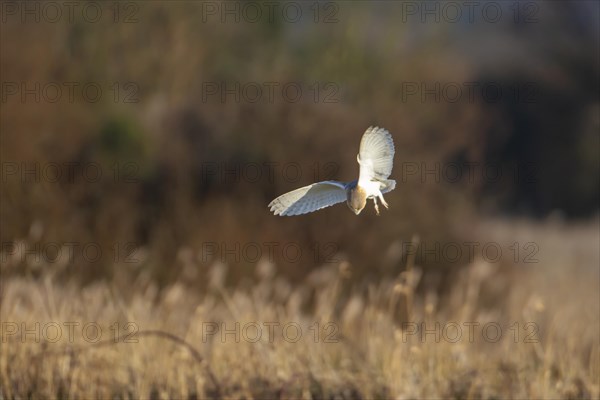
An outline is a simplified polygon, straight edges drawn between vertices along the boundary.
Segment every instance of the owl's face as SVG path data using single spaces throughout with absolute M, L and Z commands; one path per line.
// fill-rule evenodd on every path
M 367 200 L 365 191 L 358 185 L 353 188 L 347 191 L 347 204 L 350 209 L 357 215 L 362 211 L 366 204 Z

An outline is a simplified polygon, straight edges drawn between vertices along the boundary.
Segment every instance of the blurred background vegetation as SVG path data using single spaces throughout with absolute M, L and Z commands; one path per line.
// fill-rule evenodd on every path
M 403 268 L 405 253 L 393 258 L 394 250 L 417 234 L 426 243 L 471 240 L 477 221 L 486 216 L 585 219 L 597 214 L 599 199 L 598 7 L 590 1 L 502 3 L 503 16 L 495 24 L 485 20 L 477 8 L 472 22 L 464 15 L 457 23 L 444 18 L 407 14 L 406 2 L 346 2 L 298 3 L 303 15 L 294 23 L 275 12 L 271 21 L 262 2 L 263 16 L 256 22 L 221 13 L 226 2 L 152 2 L 120 3 L 118 15 L 112 3 L 101 3 L 103 17 L 92 24 L 76 11 L 74 19 L 22 23 L 22 15 L 3 12 L 1 66 L 3 89 L 0 155 L 4 166 L 17 165 L 21 172 L 9 175 L 3 166 L 0 219 L 2 243 L 27 240 L 31 243 L 97 242 L 107 254 L 116 244 L 134 244 L 142 262 L 135 265 L 163 285 L 179 275 L 188 256 L 206 265 L 215 262 L 201 254 L 208 242 L 229 248 L 250 243 L 297 243 L 310 257 L 286 264 L 277 250 L 274 259 L 281 273 L 298 280 L 336 253 L 336 259 L 349 259 L 359 276 L 396 274 Z M 397 151 L 393 176 L 400 184 L 386 197 L 391 207 L 377 218 L 370 207 L 357 218 L 343 205 L 301 217 L 281 218 L 270 215 L 267 205 L 275 196 L 320 179 L 352 180 L 358 173 L 355 157 L 361 135 L 369 125 L 383 126 L 393 134 Z M 474 180 L 421 179 L 420 174 L 403 176 L 407 165 L 444 168 L 471 163 L 500 167 L 504 178 L 493 182 L 476 173 Z M 491 101 L 475 90 L 474 102 L 464 94 L 456 101 L 407 94 L 408 85 L 430 88 L 436 85 L 470 83 L 503 88 L 502 96 Z M 90 262 L 80 256 L 58 273 L 87 282 L 111 277 L 128 267 L 122 258 Z M 54 82 L 64 89 L 57 102 L 10 94 L 7 83 L 29 88 Z M 25 169 L 73 162 L 74 180 L 63 174 L 58 183 L 22 173 Z M 243 94 L 213 94 L 207 89 L 249 84 L 261 85 L 264 95 L 255 103 Z M 230 258 L 231 279 L 238 280 L 252 272 L 248 260 Z M 246 169 L 260 164 L 263 176 L 254 182 L 239 173 L 219 175 L 234 168 Z M 304 92 L 298 102 L 286 98 L 279 88 L 289 83 L 297 83 Z M 99 85 L 103 94 L 93 103 L 80 89 L 89 82 Z M 102 177 L 92 182 L 82 178 L 86 165 L 101 165 Z M 287 180 L 281 169 L 295 162 L 300 168 L 300 178 Z M 424 267 L 444 270 L 457 265 L 423 260 Z M 65 94 L 65 82 L 77 82 L 73 102 Z M 276 82 L 274 101 L 268 101 L 264 83 Z M 207 165 L 216 166 L 217 174 L 207 174 Z M 325 251 L 314 251 L 315 246 L 333 245 Z M 273 179 L 265 178 L 272 164 Z M 525 172 L 515 179 L 514 169 Z M 515 5 L 522 13 L 514 19 Z

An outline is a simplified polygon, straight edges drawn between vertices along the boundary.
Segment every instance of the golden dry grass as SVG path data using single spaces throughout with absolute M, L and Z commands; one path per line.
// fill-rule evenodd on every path
M 478 260 L 459 272 L 450 291 L 442 292 L 423 275 L 421 290 L 413 290 L 420 277 L 419 266 L 411 266 L 396 279 L 361 286 L 351 283 L 352 267 L 347 263 L 317 269 L 301 284 L 293 286 L 268 263 L 260 262 L 256 268 L 256 281 L 234 288 L 221 286 L 227 267 L 216 263 L 209 272 L 209 289 L 203 293 L 182 279 L 162 290 L 140 276 L 125 287 L 116 282 L 101 282 L 82 288 L 75 284 L 58 284 L 51 275 L 11 278 L 2 282 L 2 348 L 0 366 L 2 398 L 377 398 L 598 398 L 600 377 L 597 226 L 574 227 L 552 226 L 535 227 L 528 223 L 481 225 L 482 231 L 493 232 L 495 237 L 535 238 L 540 246 L 540 264 L 504 267 Z M 103 329 L 97 343 L 91 343 L 97 332 L 89 327 L 85 341 L 83 326 L 91 321 Z M 412 331 L 421 324 L 440 335 Z M 232 332 L 209 334 L 207 330 L 215 326 Z M 74 324 L 71 344 L 67 324 Z M 60 325 L 62 336 L 56 340 L 56 324 Z M 503 332 L 497 340 L 495 326 L 500 326 Z M 469 323 L 473 323 L 473 338 L 469 338 Z M 457 324 L 463 332 L 457 340 Z

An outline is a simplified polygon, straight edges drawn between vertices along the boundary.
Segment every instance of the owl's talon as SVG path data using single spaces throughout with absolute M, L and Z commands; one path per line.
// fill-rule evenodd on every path
M 383 206 L 387 209 L 389 208 L 388 204 L 385 200 L 381 194 L 380 193 L 379 198 Z

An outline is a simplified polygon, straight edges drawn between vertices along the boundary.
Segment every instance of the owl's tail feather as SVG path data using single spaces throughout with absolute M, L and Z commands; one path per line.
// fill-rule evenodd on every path
M 394 180 L 389 179 L 387 180 L 382 180 L 383 186 L 381 190 L 382 193 L 386 193 L 391 191 L 395 189 L 396 183 L 396 181 Z

